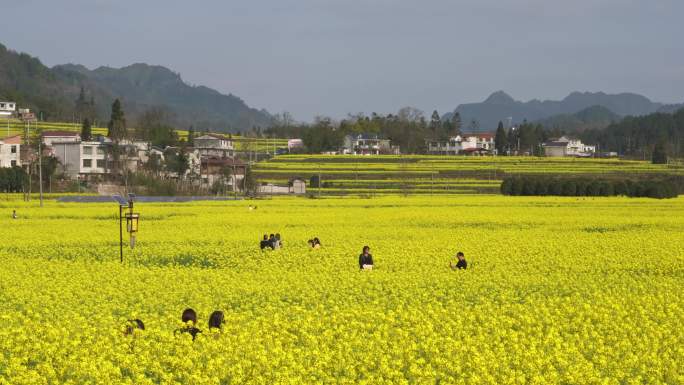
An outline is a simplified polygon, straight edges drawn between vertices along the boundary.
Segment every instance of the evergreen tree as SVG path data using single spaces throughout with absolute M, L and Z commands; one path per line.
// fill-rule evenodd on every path
M 90 119 L 86 118 L 83 121 L 82 125 L 81 134 L 81 139 L 84 141 L 90 141 L 92 138 L 92 131 Z
M 431 116 L 431 120 L 429 126 L 430 130 L 434 133 L 438 131 L 441 126 L 441 119 L 439 114 L 437 110 L 434 110 Z
M 193 126 L 190 126 L 189 130 L 188 131 L 188 139 L 187 141 L 189 146 L 194 146 L 194 140 L 195 134 Z
M 659 141 L 655 146 L 652 155 L 652 163 L 655 164 L 667 164 L 668 159 L 664 141 Z
M 497 151 L 498 155 L 502 155 L 506 153 L 506 150 L 508 146 L 508 140 L 507 135 L 502 122 L 500 121 L 496 132 L 495 139 L 495 147 Z
M 119 99 L 116 99 L 112 105 L 112 109 L 111 116 L 108 126 L 108 137 L 117 143 L 126 137 L 126 122 L 123 110 Z
M 458 112 L 454 112 L 451 119 L 451 123 L 452 135 L 456 136 L 461 134 L 462 123 L 460 113 Z

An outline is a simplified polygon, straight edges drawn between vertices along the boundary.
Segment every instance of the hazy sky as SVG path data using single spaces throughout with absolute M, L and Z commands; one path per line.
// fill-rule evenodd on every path
M 31 53 L 49 66 L 70 62 L 93 68 L 102 65 L 118 67 L 137 62 L 163 65 L 181 74 L 186 81 L 240 96 L 251 106 L 275 112 L 290 111 L 299 120 L 309 120 L 317 114 L 341 117 L 354 112 L 393 112 L 408 104 L 427 111 L 449 112 L 460 103 L 479 101 L 501 88 L 517 99 L 560 99 L 572 91 L 637 92 L 659 102 L 684 102 L 684 22 L 684 0 L 251 0 L 241 1 L 219 0 L 194 1 L 158 0 L 1 0 L 0 41 L 11 49 Z

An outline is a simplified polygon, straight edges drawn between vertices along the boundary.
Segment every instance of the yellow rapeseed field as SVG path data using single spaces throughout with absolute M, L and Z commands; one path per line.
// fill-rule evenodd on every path
M 386 197 L 371 199 L 280 199 L 253 201 L 138 204 L 142 219 L 136 249 L 127 251 L 125 264 L 118 263 L 118 212 L 115 204 L 70 204 L 48 201 L 44 207 L 2 197 L 0 206 L 0 384 L 564 384 L 684 384 L 684 199 L 573 198 L 476 196 Z M 201 333 L 194 342 L 189 335 L 173 333 L 182 326 L 179 315 L 187 306 L 197 310 Z M 261 251 L 257 245 L 263 233 L 281 233 L 284 249 Z M 363 245 L 370 245 L 376 266 L 373 271 L 358 271 L 358 256 Z M 207 330 L 208 315 L 216 309 L 224 311 L 226 322 L 221 332 Z M 463 251 L 470 266 L 466 271 L 451 271 L 447 264 L 456 251 Z M 146 330 L 124 335 L 126 319 L 143 319 Z M 320 250 L 309 249 L 305 241 L 316 236 L 323 242 Z M 20 218 L 10 218 L 14 208 Z

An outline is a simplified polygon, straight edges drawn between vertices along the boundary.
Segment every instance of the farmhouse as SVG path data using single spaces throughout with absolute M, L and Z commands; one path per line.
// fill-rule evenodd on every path
M 87 177 L 93 175 L 102 175 L 110 171 L 111 165 L 111 160 L 108 155 L 110 143 L 102 141 L 78 141 L 74 142 L 52 142 L 52 154 L 57 158 L 62 166 L 62 170 L 64 174 L 72 178 Z
M 349 135 L 344 138 L 343 154 L 362 155 L 372 155 L 389 154 L 398 155 L 400 152 L 398 146 L 392 146 L 389 139 L 380 138 L 378 135 L 372 134 L 360 134 L 356 135 Z
M 545 155 L 549 157 L 591 157 L 596 151 L 596 147 L 591 145 L 586 145 L 581 142 L 581 140 L 567 136 L 561 136 L 563 137 L 544 143 L 543 146 Z
M 265 184 L 258 186 L 258 192 L 262 194 L 295 194 L 297 195 L 306 193 L 306 184 L 304 180 L 300 178 L 294 178 L 289 181 L 287 186 L 277 185 L 271 183 Z
M 234 148 L 233 141 L 223 136 L 215 134 L 206 134 L 193 139 L 193 146 L 199 157 L 209 157 L 230 158 L 234 156 Z
M 478 154 L 480 155 L 495 152 L 494 135 L 490 133 L 468 133 L 460 135 L 454 136 L 444 141 L 428 141 L 428 154 L 441 155 Z
M 14 102 L 0 101 L 0 116 L 5 117 L 13 116 L 16 110 L 16 103 Z
M 234 191 L 239 191 L 246 172 L 246 165 L 244 162 L 231 158 L 206 157 L 201 159 L 200 168 L 200 176 L 203 184 L 210 186 L 214 185 L 216 183 L 222 183 L 228 186 L 234 187 Z
M 21 166 L 21 159 L 20 155 L 21 151 L 21 135 L 14 135 L 0 140 L 0 167 L 10 167 Z

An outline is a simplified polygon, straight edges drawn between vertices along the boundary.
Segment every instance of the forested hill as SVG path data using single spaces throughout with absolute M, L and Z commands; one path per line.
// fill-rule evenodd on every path
M 272 119 L 268 112 L 251 108 L 241 99 L 231 94 L 226 95 L 207 87 L 187 85 L 179 75 L 164 67 L 144 64 L 134 64 L 120 69 L 105 67 L 90 70 L 83 66 L 71 64 L 57 66 L 50 68 L 42 64 L 38 59 L 26 54 L 12 51 L 0 44 L 0 98 L 14 100 L 21 106 L 26 106 L 42 113 L 45 119 L 72 121 L 73 117 L 88 114 L 101 121 L 107 121 L 111 104 L 116 97 L 121 99 L 128 118 L 133 121 L 140 114 L 151 108 L 162 108 L 168 111 L 176 127 L 185 128 L 193 124 L 196 129 L 210 129 L 216 131 L 246 130 L 255 127 L 269 127 Z M 85 92 L 85 102 L 76 106 L 82 87 Z M 88 108 L 82 108 L 85 103 Z
M 661 103 L 654 102 L 643 96 L 631 93 L 611 94 L 600 92 L 593 93 L 587 92 L 573 92 L 562 100 L 558 101 L 548 100 L 541 101 L 536 99 L 526 102 L 517 101 L 509 95 L 502 91 L 498 91 L 490 95 L 484 102 L 461 104 L 454 110 L 461 115 L 462 122 L 466 127 L 475 121 L 478 129 L 482 131 L 493 131 L 497 126 L 499 121 L 505 121 L 511 117 L 515 125 L 524 121 L 540 121 L 556 115 L 570 115 L 591 107 L 597 106 L 602 107 L 621 117 L 628 116 L 639 116 L 657 112 L 661 109 L 676 110 L 675 106 L 667 106 Z M 447 114 L 445 118 L 449 119 L 451 114 Z

